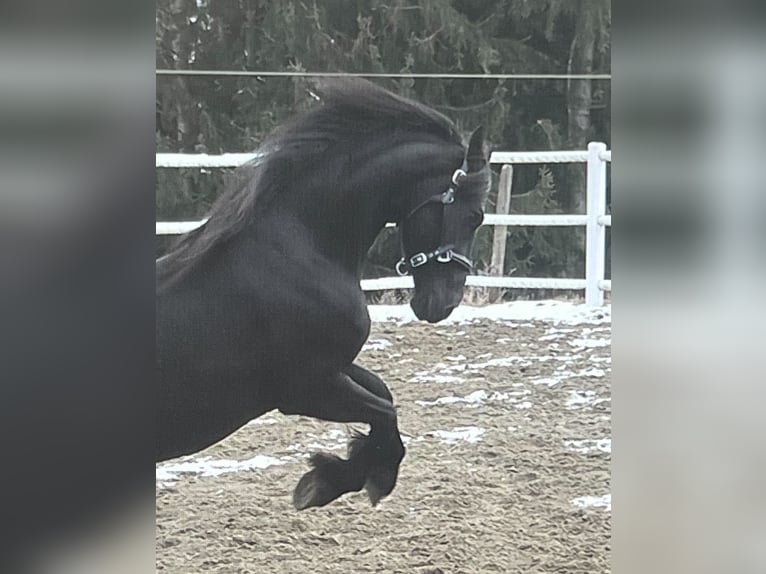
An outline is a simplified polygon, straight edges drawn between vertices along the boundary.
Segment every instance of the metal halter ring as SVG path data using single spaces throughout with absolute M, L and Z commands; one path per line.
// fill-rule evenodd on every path
M 440 263 L 449 263 L 453 258 L 453 253 L 451 249 L 440 254 L 436 257 L 436 261 Z
M 454 203 L 455 199 L 455 191 L 453 188 L 449 188 L 449 189 L 442 193 L 439 200 L 442 204 L 446 205 Z
M 460 185 L 459 184 L 460 180 L 467 176 L 467 174 L 464 170 L 459 168 L 459 169 L 455 170 L 455 171 L 452 176 L 452 183 L 456 186 Z

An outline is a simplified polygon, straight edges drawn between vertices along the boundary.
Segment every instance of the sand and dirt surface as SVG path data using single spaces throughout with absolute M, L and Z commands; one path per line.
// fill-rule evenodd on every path
M 373 509 L 363 492 L 348 494 L 326 507 L 299 512 L 291 507 L 292 490 L 308 468 L 307 455 L 318 450 L 344 455 L 347 438 L 355 427 L 269 413 L 202 453 L 157 465 L 157 571 L 165 573 L 412 573 L 429 574 L 502 572 L 595 574 L 609 572 L 610 533 L 610 429 L 611 323 L 609 309 L 585 312 L 568 305 L 532 304 L 458 316 L 450 323 L 431 325 L 400 320 L 377 321 L 358 362 L 378 373 L 390 387 L 398 405 L 400 426 L 407 449 L 395 491 Z M 385 319 L 385 310 L 372 315 Z

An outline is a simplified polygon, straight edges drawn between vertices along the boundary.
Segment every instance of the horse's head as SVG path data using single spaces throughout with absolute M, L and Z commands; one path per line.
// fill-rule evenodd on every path
M 410 305 L 418 318 L 433 323 L 444 320 L 462 300 L 466 277 L 474 267 L 470 257 L 474 236 L 483 219 L 483 206 L 490 179 L 490 175 L 484 150 L 484 131 L 480 126 L 472 134 L 462 165 L 456 165 L 453 171 L 428 180 L 427 189 L 419 189 L 399 223 L 402 243 L 403 257 L 397 265 L 397 272 L 403 275 L 411 273 L 415 283 L 415 294 Z

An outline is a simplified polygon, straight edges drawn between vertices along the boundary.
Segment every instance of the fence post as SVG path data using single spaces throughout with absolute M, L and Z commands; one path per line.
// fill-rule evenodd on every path
M 492 275 L 497 275 L 502 276 L 504 273 L 504 264 L 506 251 L 507 231 L 507 226 L 503 225 L 495 225 L 493 231 L 493 239 L 491 256 L 490 271 Z M 513 166 L 506 164 L 501 169 L 498 186 L 498 193 L 495 213 L 509 215 L 512 188 Z
M 599 284 L 604 280 L 606 238 L 605 227 L 599 223 L 599 217 L 606 214 L 606 162 L 601 159 L 601 154 L 607 149 L 606 144 L 599 142 L 589 142 L 587 147 L 588 151 L 587 170 L 587 189 L 586 258 L 586 279 L 585 302 L 588 307 L 599 307 L 603 305 L 604 296 Z
M 507 226 L 501 225 L 496 225 L 493 230 L 493 236 L 490 265 L 489 267 L 490 275 L 497 276 L 504 276 L 504 265 L 506 253 L 507 235 Z M 504 164 L 501 169 L 498 185 L 498 193 L 495 213 L 506 215 L 510 213 L 510 208 L 513 174 L 513 169 L 512 165 Z M 489 299 L 492 303 L 497 302 L 502 297 L 503 289 L 489 289 Z

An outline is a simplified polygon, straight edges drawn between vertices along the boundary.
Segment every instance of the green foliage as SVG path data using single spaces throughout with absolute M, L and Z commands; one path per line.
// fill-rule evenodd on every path
M 573 47 L 585 18 L 593 30 L 593 73 L 609 72 L 611 8 L 607 0 L 259 0 L 157 0 L 157 68 L 235 70 L 412 73 L 566 73 L 572 65 Z M 157 152 L 217 153 L 253 151 L 268 133 L 309 104 L 309 79 L 298 77 L 191 77 L 157 76 Z M 568 121 L 572 81 L 429 79 L 380 79 L 385 87 L 432 105 L 453 119 L 464 134 L 483 123 L 493 150 L 560 150 L 571 144 Z M 557 228 L 512 228 L 509 235 L 506 265 L 520 275 L 578 276 L 582 274 L 580 231 Z M 222 170 L 166 170 L 157 170 L 157 218 L 166 220 L 202 217 L 222 186 Z M 557 166 L 517 166 L 514 177 L 512 211 L 519 213 L 556 213 L 565 210 L 577 172 Z M 605 81 L 592 81 L 588 138 L 609 142 L 610 84 Z M 370 274 L 388 273 L 399 252 L 391 233 L 382 236 L 371 251 Z M 489 262 L 492 230 L 484 227 L 478 235 L 475 256 L 485 264 Z M 490 196 L 490 213 L 497 194 L 494 189 Z
M 579 252 L 576 248 L 579 230 L 571 228 L 515 227 L 508 232 L 507 253 L 507 265 L 517 268 L 515 274 L 519 276 L 548 276 L 555 277 L 582 276 L 584 272 L 583 261 L 570 263 Z M 529 214 L 549 214 L 562 213 L 555 198 L 556 192 L 554 175 L 546 165 L 538 169 L 538 180 L 533 188 L 515 197 L 511 212 Z

